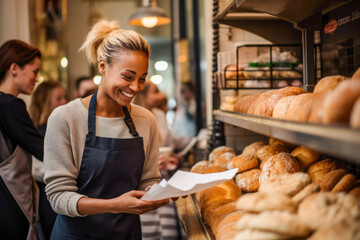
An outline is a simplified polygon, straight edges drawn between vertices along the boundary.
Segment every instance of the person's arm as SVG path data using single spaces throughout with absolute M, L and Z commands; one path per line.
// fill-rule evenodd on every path
M 24 101 L 18 98 L 13 98 L 4 108 L 4 112 L 1 117 L 2 125 L 4 126 L 4 130 L 7 136 L 11 138 L 12 141 L 20 146 L 26 151 L 38 159 L 42 161 L 43 159 L 43 151 L 44 139 L 39 133 L 34 126 L 32 121 L 26 109 Z

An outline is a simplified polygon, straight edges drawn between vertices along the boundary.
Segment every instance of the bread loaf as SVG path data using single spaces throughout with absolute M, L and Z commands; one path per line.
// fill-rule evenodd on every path
M 356 187 L 352 189 L 349 193 L 349 195 L 351 195 L 355 197 L 359 200 L 360 200 L 360 187 Z
M 286 120 L 299 121 L 299 115 L 298 115 L 300 107 L 304 104 L 302 103 L 308 100 L 307 99 L 311 97 L 314 94 L 308 93 L 303 93 L 305 94 L 296 95 L 289 105 L 287 110 L 285 118 Z
M 203 206 L 206 202 L 213 201 L 215 202 L 218 199 L 225 199 L 236 200 L 242 195 L 241 190 L 232 179 L 215 186 L 202 191 L 202 193 L 200 203 L 200 207 L 203 208 Z
M 262 171 L 259 178 L 260 185 L 269 179 L 271 176 L 280 175 L 287 173 L 294 173 L 300 171 L 300 166 L 298 162 L 295 157 L 294 157 L 288 153 L 280 153 L 278 154 L 273 156 L 268 159 L 265 163 L 262 169 Z
M 318 94 L 312 94 L 305 98 L 302 102 L 300 106 L 298 107 L 295 119 L 297 121 L 304 122 L 308 122 L 310 117 L 311 112 L 314 105 L 321 97 L 324 93 L 320 93 Z
M 333 76 L 328 76 L 321 79 L 315 86 L 313 93 L 319 93 L 328 91 L 333 89 L 337 87 L 339 83 L 346 79 L 346 77 L 339 75 L 335 75 Z
M 257 142 L 255 142 L 245 147 L 242 153 L 243 154 L 248 154 L 257 155 L 257 152 L 259 148 L 267 144 L 263 143 L 265 142 L 259 141 Z
M 288 148 L 281 145 L 266 145 L 259 148 L 256 155 L 261 162 L 265 161 L 272 156 L 282 152 L 285 152 L 289 153 L 290 151 Z
M 214 173 L 226 171 L 227 169 L 227 168 L 219 166 L 208 166 L 207 168 L 203 169 L 202 174 Z
M 315 123 L 322 123 L 322 119 L 324 114 L 324 101 L 328 93 L 326 92 L 321 92 L 323 93 L 315 94 L 314 95 L 312 101 L 312 105 L 310 111 L 308 119 L 308 122 Z
M 261 110 L 262 104 L 264 104 L 271 95 L 275 93 L 276 90 L 270 90 L 265 92 L 264 92 L 259 95 L 256 99 L 250 106 L 248 109 L 248 114 L 259 115 L 261 115 Z
M 236 211 L 236 201 L 232 202 L 231 202 L 218 207 L 219 208 L 214 209 L 214 211 L 213 212 L 209 212 L 209 215 L 205 215 L 209 221 L 209 223 L 208 221 L 210 227 L 213 227 L 216 220 L 217 219 L 224 215 L 226 215 L 232 212 Z
M 236 183 L 240 188 L 243 192 L 254 192 L 258 191 L 259 187 L 259 178 L 261 171 L 260 169 L 253 169 L 246 171 L 241 174 L 236 175 L 235 180 Z
M 307 172 L 310 176 L 312 180 L 312 182 L 319 184 L 320 183 L 323 176 L 329 172 L 340 168 L 343 168 L 340 163 L 332 159 L 328 158 L 317 162 L 316 162 L 309 166 Z
M 346 192 L 350 191 L 355 184 L 356 183 L 356 179 L 354 175 L 350 174 L 346 174 L 346 175 L 341 178 L 341 179 L 334 187 L 331 191 L 331 193 Z
M 285 119 L 286 117 L 286 113 L 289 106 L 291 102 L 297 95 L 290 95 L 292 96 L 287 96 L 279 100 L 276 104 L 274 108 L 272 117 L 280 119 Z
M 298 147 L 291 152 L 292 157 L 293 156 L 299 161 L 301 170 L 306 168 L 319 159 L 320 155 L 321 154 L 317 152 L 312 150 L 307 147 L 303 145 Z
M 350 120 L 350 126 L 353 128 L 360 128 L 360 97 L 358 97 L 358 98 L 354 104 L 354 105 L 351 111 Z
M 352 77 L 353 80 L 360 80 L 360 66 L 355 72 Z
M 254 94 L 242 97 L 237 100 L 234 105 L 234 111 L 242 113 L 248 113 L 248 110 L 251 104 L 259 97 L 261 93 L 258 93 Z
M 234 153 L 230 152 L 226 152 L 224 153 L 219 156 L 212 162 L 213 166 L 218 166 L 222 167 L 227 168 L 228 161 L 233 158 L 237 156 Z
M 227 163 L 227 168 L 230 169 L 238 168 L 237 173 L 243 172 L 254 168 L 258 167 L 258 160 L 257 156 L 253 155 L 246 154 L 242 154 L 240 155 L 239 155 L 230 159 Z
M 217 218 L 214 223 L 212 228 L 211 229 L 213 233 L 216 237 L 216 239 L 218 239 L 228 231 L 231 230 L 232 229 L 236 229 L 236 224 L 240 218 L 244 215 L 244 211 L 236 210 L 238 211 L 234 211 L 222 216 L 222 217 Z M 229 230 L 228 226 L 232 226 L 232 228 L 230 229 Z
M 319 192 L 320 190 L 320 186 L 317 184 L 315 183 L 311 183 L 309 184 L 294 196 L 293 195 L 292 199 L 294 203 L 298 204 L 302 201 L 307 197 L 314 193 Z
M 321 191 L 331 191 L 333 188 L 341 179 L 346 173 L 347 172 L 343 169 L 337 169 L 339 170 L 335 170 L 331 171 L 323 176 L 320 182 Z
M 324 113 L 322 117 L 322 122 L 327 124 L 332 123 L 349 123 L 351 111 L 354 104 L 356 100 L 360 95 L 360 80 L 348 80 L 340 83 L 338 87 L 328 93 L 324 101 L 323 108 Z M 336 111 L 333 110 L 336 109 Z
M 209 165 L 209 161 L 203 160 L 201 161 L 200 161 L 194 164 L 190 171 L 190 172 L 197 173 L 202 173 L 204 169 L 205 170 Z
M 231 152 L 235 154 L 235 150 L 233 148 L 226 146 L 220 146 L 212 150 L 210 154 L 209 155 L 209 161 L 211 162 L 217 158 L 217 157 L 226 152 Z

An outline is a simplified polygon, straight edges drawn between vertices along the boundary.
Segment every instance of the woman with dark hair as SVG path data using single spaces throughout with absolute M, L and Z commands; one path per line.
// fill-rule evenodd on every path
M 0 235 L 2 239 L 42 239 L 42 233 L 37 224 L 38 220 L 38 200 L 39 192 L 35 182 L 31 174 L 31 155 L 35 156 L 38 160 L 43 160 L 43 138 L 35 128 L 27 111 L 24 101 L 16 97 L 21 93 L 30 95 L 38 79 L 38 74 L 40 67 L 40 61 L 41 55 L 40 51 L 24 42 L 17 40 L 9 40 L 0 47 L 0 206 Z

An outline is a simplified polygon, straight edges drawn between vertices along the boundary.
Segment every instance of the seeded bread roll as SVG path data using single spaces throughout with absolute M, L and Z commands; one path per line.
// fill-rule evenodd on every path
M 339 170 L 335 170 L 331 171 L 323 176 L 320 183 L 321 191 L 331 191 L 334 187 L 342 178 L 346 173 L 347 172 L 343 169 L 337 169 Z
M 307 172 L 310 176 L 312 180 L 312 182 L 319 184 L 320 184 L 322 177 L 329 172 L 338 169 L 343 168 L 341 164 L 333 159 L 328 158 L 317 162 L 316 162 L 309 166 Z
M 359 96 L 355 103 L 351 111 L 350 120 L 350 126 L 353 128 L 360 128 L 360 98 Z
M 269 158 L 265 163 L 262 169 L 262 171 L 259 178 L 260 185 L 268 180 L 271 176 L 280 175 L 287 173 L 294 173 L 300 171 L 300 166 L 298 162 L 295 157 L 294 157 L 288 153 L 283 153 L 283 152 Z
M 360 95 L 360 80 L 348 80 L 340 83 L 338 87 L 328 93 L 324 101 L 323 108 L 324 113 L 322 117 L 322 123 L 328 124 L 331 123 L 349 123 L 351 111 L 354 104 L 356 100 Z M 333 110 L 336 109 L 336 111 Z
M 296 96 L 291 102 L 287 110 L 285 118 L 286 120 L 299 121 L 299 110 L 300 108 L 307 99 L 311 97 L 314 94 L 308 93 L 303 93 L 305 94 L 296 95 Z
M 225 152 L 215 159 L 212 163 L 213 166 L 218 166 L 222 167 L 227 168 L 228 161 L 233 158 L 237 156 L 234 153 L 230 152 Z
M 265 161 L 272 156 L 282 152 L 285 152 L 289 153 L 290 151 L 288 148 L 281 145 L 266 145 L 259 148 L 256 155 L 261 162 Z
M 227 163 L 227 168 L 230 169 L 238 168 L 237 173 L 243 172 L 254 168 L 258 167 L 258 160 L 257 156 L 253 155 L 246 154 L 242 154 L 240 155 L 239 155 L 230 159 Z
M 346 79 L 346 77 L 339 75 L 335 75 L 333 76 L 328 76 L 321 79 L 315 86 L 313 93 L 319 93 L 328 91 L 333 89 L 337 87 L 339 83 Z
M 258 191 L 259 187 L 259 178 L 261 171 L 260 169 L 253 169 L 246 171 L 241 174 L 236 175 L 235 180 L 236 184 L 240 187 L 243 192 L 254 192 Z
M 261 141 L 257 141 L 259 142 L 255 142 L 245 147 L 242 153 L 243 154 L 248 154 L 257 155 L 257 152 L 259 148 L 267 144 Z
M 346 175 L 341 178 L 341 179 L 334 187 L 331 191 L 331 193 L 346 192 L 351 191 L 349 190 L 353 188 L 352 187 L 356 184 L 356 179 L 354 175 L 350 174 L 346 174 Z
M 318 152 L 312 150 L 305 146 L 300 146 L 298 147 L 292 151 L 291 155 L 293 156 L 299 161 L 301 170 L 302 169 L 305 169 L 320 158 L 320 153 L 316 153 Z
M 222 146 L 218 147 L 212 150 L 210 154 L 209 155 L 209 160 L 212 164 L 212 160 L 213 162 L 217 157 L 226 152 L 230 152 L 235 154 L 235 150 L 233 148 L 226 146 Z

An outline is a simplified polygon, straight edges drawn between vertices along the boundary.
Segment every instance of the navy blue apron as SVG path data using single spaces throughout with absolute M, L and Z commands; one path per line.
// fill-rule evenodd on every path
M 125 115 L 125 122 L 134 138 L 126 139 L 117 139 L 113 138 L 97 137 L 95 129 L 96 111 L 96 100 L 97 92 L 95 92 L 90 101 L 88 119 L 88 132 L 87 136 L 79 174 L 77 180 L 78 192 L 92 198 L 111 199 L 138 188 L 141 179 L 145 156 L 143 148 L 143 140 L 137 133 L 129 112 L 127 108 L 123 107 Z M 104 213 L 82 217 L 70 217 L 62 215 L 58 215 L 52 233 L 51 239 L 72 239 L 76 240 L 89 239 L 111 239 L 122 240 L 129 239 L 134 240 L 141 239 L 141 227 L 139 215 L 133 214 L 120 214 Z

